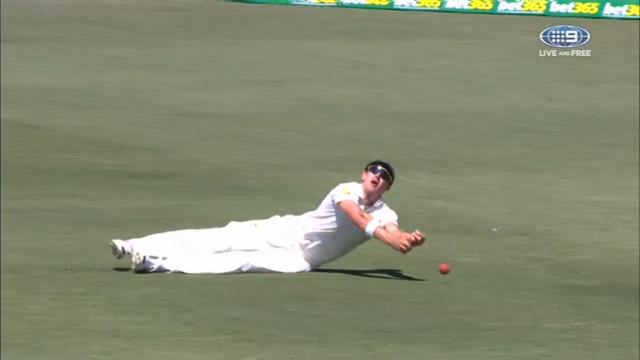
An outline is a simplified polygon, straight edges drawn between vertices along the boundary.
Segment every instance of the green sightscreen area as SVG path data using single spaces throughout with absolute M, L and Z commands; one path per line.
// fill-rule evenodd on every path
M 2 0 L 1 208 L 2 360 L 99 359 L 325 359 L 410 360 L 637 359 L 639 355 L 638 21 L 566 19 L 254 5 L 210 0 L 54 0 Z M 358 179 L 362 165 L 378 156 L 394 163 L 399 178 L 384 199 L 398 212 L 402 228 L 424 230 L 428 243 L 403 257 L 375 239 L 318 272 L 294 274 L 197 275 L 134 274 L 111 256 L 108 241 L 175 229 L 214 227 L 236 220 L 265 218 L 277 214 L 297 214 L 313 209 L 336 183 Z M 540 31 L 561 22 L 581 26 L 591 32 L 590 57 L 541 57 Z M 436 270 L 445 261 L 453 271 L 445 277 Z

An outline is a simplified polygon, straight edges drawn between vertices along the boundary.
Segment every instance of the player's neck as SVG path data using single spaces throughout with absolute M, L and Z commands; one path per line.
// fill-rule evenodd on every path
M 364 184 L 362 184 L 363 191 L 362 192 L 363 194 L 364 204 L 366 207 L 370 207 L 374 205 L 380 198 L 381 200 L 381 194 L 371 193 L 372 192 L 367 192 L 364 186 Z
M 373 194 L 370 194 L 364 193 L 364 203 L 366 207 L 370 207 L 374 205 L 380 198 L 380 196 L 377 196 Z

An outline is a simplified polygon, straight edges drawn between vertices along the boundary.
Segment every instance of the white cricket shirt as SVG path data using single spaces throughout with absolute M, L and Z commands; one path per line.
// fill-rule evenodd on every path
M 365 207 L 363 187 L 361 183 L 355 182 L 341 183 L 333 189 L 329 193 L 315 210 L 300 215 L 300 219 L 303 220 L 305 230 L 303 241 L 301 245 L 306 259 L 314 267 L 341 257 L 369 239 L 367 235 L 357 227 L 339 207 L 340 202 L 346 200 L 352 200 L 361 208 L 383 224 L 393 223 L 397 224 L 398 218 L 396 213 L 384 203 L 382 198 L 369 207 Z

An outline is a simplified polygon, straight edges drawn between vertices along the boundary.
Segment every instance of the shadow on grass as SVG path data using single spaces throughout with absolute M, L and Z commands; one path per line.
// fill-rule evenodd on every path
M 312 272 L 329 273 L 336 273 L 357 276 L 373 278 L 392 280 L 422 281 L 426 281 L 426 279 L 421 279 L 406 275 L 402 271 L 398 269 L 371 269 L 367 270 L 351 269 L 316 269 Z
M 334 273 L 373 278 L 391 280 L 421 281 L 426 281 L 426 279 L 421 279 L 406 275 L 399 269 L 372 269 L 368 270 L 346 269 L 316 269 L 311 272 L 324 273 Z M 112 270 L 120 272 L 128 272 L 132 270 L 130 267 L 113 267 Z

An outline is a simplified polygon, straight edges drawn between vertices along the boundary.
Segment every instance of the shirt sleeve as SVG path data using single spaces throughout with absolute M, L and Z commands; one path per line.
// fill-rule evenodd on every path
M 381 209 L 372 214 L 375 219 L 379 221 L 383 225 L 385 225 L 391 223 L 398 225 L 398 217 L 395 211 L 390 208 L 385 204 Z
M 351 200 L 358 203 L 359 195 L 359 190 L 358 185 L 360 184 L 354 183 L 346 183 L 338 185 L 334 190 L 333 193 L 333 199 L 335 203 L 338 203 L 345 200 Z

